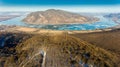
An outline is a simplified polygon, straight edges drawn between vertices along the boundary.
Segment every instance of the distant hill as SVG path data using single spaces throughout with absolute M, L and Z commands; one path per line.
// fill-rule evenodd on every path
M 112 19 L 112 20 L 118 24 L 120 24 L 120 13 L 110 13 L 112 14 L 104 15 L 104 17 Z
M 92 18 L 94 17 L 90 18 L 89 16 L 89 18 L 78 14 L 76 13 L 69 12 L 61 10 L 49 9 L 50 10 L 42 11 L 33 12 L 29 14 L 28 15 L 27 17 L 23 19 L 23 21 L 29 24 L 62 24 L 77 23 L 82 23 L 80 24 L 84 23 L 88 23 L 98 20 L 97 18 Z
M 120 13 L 113 13 L 109 14 L 103 16 L 109 18 L 114 18 L 115 17 L 120 18 Z

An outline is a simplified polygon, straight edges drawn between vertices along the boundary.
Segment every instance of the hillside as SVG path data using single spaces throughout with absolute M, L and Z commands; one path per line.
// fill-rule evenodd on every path
M 110 14 L 104 15 L 105 18 L 111 19 L 118 24 L 120 24 L 120 13 L 112 13 Z
M 112 13 L 110 14 L 104 15 L 104 17 L 109 18 L 116 18 L 114 17 L 119 18 L 120 18 L 120 13 Z
M 1 57 L 0 60 L 1 66 L 10 67 L 78 67 L 85 66 L 83 67 L 89 66 L 106 67 L 116 67 L 116 58 L 115 54 L 112 53 L 101 48 L 95 46 L 87 42 L 72 36 L 70 36 L 66 34 L 53 35 L 49 34 L 37 34 L 33 35 L 27 34 L 27 36 L 24 32 L 24 35 L 28 38 L 22 38 L 19 40 L 23 39 L 23 40 L 19 42 L 21 43 L 17 43 L 17 45 L 8 49 L 7 50 L 5 49 L 1 49 L 3 52 L 1 53 L 5 55 L 4 56 L 0 56 Z M 8 52 L 4 52 L 6 50 L 6 51 L 9 50 L 14 50 L 12 54 L 11 55 L 7 55 Z M 15 40 L 14 38 L 11 40 Z M 18 35 L 17 37 L 19 37 Z
M 114 29 L 116 30 L 107 31 L 99 32 L 95 33 L 97 32 L 91 33 L 81 33 L 71 34 L 71 35 L 81 39 L 90 43 L 94 45 L 107 50 L 115 53 L 118 54 L 119 59 L 120 57 L 120 47 L 119 49 L 120 45 L 120 29 Z M 120 60 L 118 64 L 119 64 L 120 67 Z
M 23 21 L 29 24 L 61 24 L 76 23 L 82 23 L 80 24 L 85 23 L 90 23 L 94 21 L 97 21 L 99 19 L 95 18 L 91 17 L 91 19 L 89 16 L 89 18 L 78 14 L 76 13 L 69 12 L 61 10 L 49 9 L 50 10 L 42 11 L 33 12 L 29 14 L 28 14 L 26 18 L 23 19 Z

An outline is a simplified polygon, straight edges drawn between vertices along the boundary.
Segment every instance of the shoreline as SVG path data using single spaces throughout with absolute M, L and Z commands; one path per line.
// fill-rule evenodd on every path
M 22 16 L 20 15 L 9 15 L 5 16 L 0 16 L 0 22 L 9 20 L 10 19 L 16 18 Z
M 54 30 L 40 29 L 27 27 L 17 26 L 13 26 L 15 27 L 12 27 L 4 31 L 13 32 L 21 32 L 34 33 L 53 33 L 58 34 L 65 33 L 70 34 L 83 33 L 90 33 L 99 32 L 110 31 L 114 30 L 111 28 L 105 29 L 91 30 L 83 30 L 77 31 L 73 30 L 75 31 L 63 30 Z
M 22 26 L 11 25 L 13 26 L 9 25 L 11 26 L 7 25 L 0 25 L 0 31 L 3 32 L 21 32 L 34 33 L 57 33 L 55 34 L 61 33 L 59 34 L 64 33 L 70 34 L 83 33 L 90 33 L 99 32 L 97 33 L 101 32 L 110 31 L 120 29 L 120 25 L 118 25 L 116 26 L 103 29 L 89 30 L 58 30 L 44 29 L 35 28 Z

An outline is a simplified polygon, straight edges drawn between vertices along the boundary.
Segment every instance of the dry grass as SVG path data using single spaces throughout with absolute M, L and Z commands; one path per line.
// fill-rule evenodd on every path
M 78 33 L 80 34 L 72 34 L 72 36 L 74 36 L 86 41 L 92 44 L 102 48 L 104 49 L 112 52 L 118 54 L 118 58 L 120 58 L 120 30 L 115 30 L 106 32 L 92 33 L 88 33 L 84 34 L 86 33 L 82 34 Z M 118 64 L 120 65 L 120 61 Z
M 27 62 L 25 60 L 29 61 L 29 59 L 27 59 L 26 54 L 30 57 L 36 54 L 38 50 L 39 51 L 42 50 L 46 52 L 47 56 L 46 54 L 46 62 L 45 66 L 48 67 L 54 67 L 52 66 L 61 67 L 70 67 L 72 64 L 77 65 L 75 67 L 79 66 L 79 61 L 81 60 L 85 63 L 95 65 L 100 65 L 102 67 L 106 67 L 106 66 L 110 67 L 114 67 L 115 66 L 116 58 L 114 54 L 112 54 L 109 52 L 105 50 L 88 43 L 82 40 L 75 37 L 74 37 L 67 35 L 48 35 L 44 34 L 46 35 L 38 35 L 34 36 L 26 41 L 20 44 L 16 47 L 16 49 L 18 53 L 19 55 L 20 53 L 20 57 L 18 57 L 19 63 L 23 62 Z M 90 55 L 89 59 L 86 59 L 84 56 L 84 54 L 86 54 L 89 53 Z M 31 63 L 35 58 L 29 63 L 27 64 L 33 64 L 35 63 Z M 38 58 L 37 55 L 36 57 Z

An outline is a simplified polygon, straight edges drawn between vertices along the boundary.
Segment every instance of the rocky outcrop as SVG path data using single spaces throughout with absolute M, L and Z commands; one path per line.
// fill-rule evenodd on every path
M 49 9 L 50 10 L 43 11 L 33 12 L 29 14 L 28 15 L 27 17 L 23 19 L 23 21 L 29 24 L 63 24 L 76 23 L 80 23 L 80 24 L 89 22 L 89 23 L 94 21 L 99 19 L 94 18 L 92 18 L 88 17 L 90 18 L 77 14 L 78 13 L 73 13 L 61 10 Z

